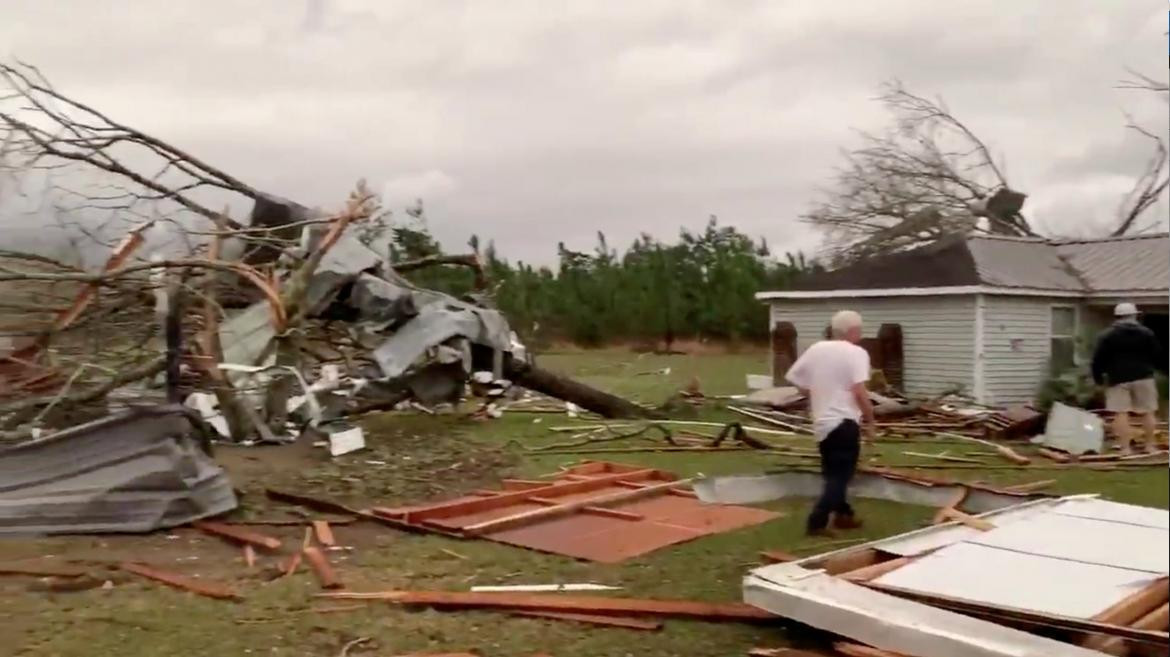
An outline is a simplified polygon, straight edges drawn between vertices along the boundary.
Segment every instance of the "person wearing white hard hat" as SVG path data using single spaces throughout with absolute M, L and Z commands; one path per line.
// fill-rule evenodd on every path
M 1120 303 L 1114 308 L 1115 322 L 1098 340 L 1092 359 L 1091 370 L 1095 382 L 1106 387 L 1106 409 L 1113 414 L 1112 429 L 1121 451 L 1125 454 L 1130 453 L 1132 436 L 1129 415 L 1134 414 L 1140 417 L 1146 451 L 1155 451 L 1156 413 L 1159 401 L 1154 375 L 1155 369 L 1165 365 L 1161 345 L 1153 332 L 1138 321 L 1139 310 L 1133 303 Z

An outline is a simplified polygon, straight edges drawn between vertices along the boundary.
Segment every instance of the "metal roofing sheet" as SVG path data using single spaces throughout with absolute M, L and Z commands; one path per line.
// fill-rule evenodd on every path
M 1039 240 L 1011 239 L 981 236 L 973 236 L 967 240 L 967 247 L 971 252 L 979 279 L 983 284 L 997 287 L 1041 289 L 1045 290 L 1081 292 L 1084 288 L 1083 283 L 1050 243 Z
M 0 535 L 105 532 L 143 532 L 177 525 L 230 511 L 237 503 L 231 484 L 220 468 L 187 436 L 192 429 L 183 406 L 136 408 L 0 451 Z
M 1161 233 L 1157 235 L 1115 239 L 1058 243 L 1055 248 L 1059 254 L 1075 268 L 1090 290 L 1095 292 L 1166 291 L 1170 285 L 1170 237 Z
M 1147 585 L 1155 577 L 1122 568 L 1077 562 L 968 543 L 959 543 L 930 554 L 878 578 L 875 584 L 988 604 L 1087 619 Z M 1068 536 L 1052 536 L 1053 542 L 1070 540 Z

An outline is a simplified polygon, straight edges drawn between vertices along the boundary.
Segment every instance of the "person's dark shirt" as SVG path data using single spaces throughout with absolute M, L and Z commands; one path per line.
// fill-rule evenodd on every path
M 1160 343 L 1152 331 L 1134 320 L 1120 320 L 1109 328 L 1098 340 L 1093 356 L 1091 367 L 1093 380 L 1100 385 L 1118 385 L 1149 378 L 1153 376 L 1155 369 L 1165 370 L 1167 366 Z

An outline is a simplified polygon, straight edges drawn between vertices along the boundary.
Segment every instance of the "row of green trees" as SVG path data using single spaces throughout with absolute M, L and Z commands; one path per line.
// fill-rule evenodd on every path
M 591 252 L 574 251 L 559 243 L 557 267 L 535 266 L 521 261 L 511 262 L 498 254 L 492 242 L 482 247 L 476 236 L 469 243 L 483 258 L 496 304 L 505 312 L 515 329 L 527 340 L 539 342 L 561 339 L 592 346 L 622 341 L 637 341 L 669 347 L 676 339 L 709 339 L 735 342 L 767 339 L 766 307 L 753 298 L 757 291 L 786 288 L 796 276 L 812 271 L 816 266 L 799 253 L 773 257 L 765 240 L 757 241 L 712 217 L 700 233 L 682 229 L 676 242 L 665 243 L 643 233 L 624 253 L 612 247 L 599 231 L 596 245 Z M 407 210 L 408 220 L 371 228 L 369 239 L 387 249 L 395 262 L 442 254 L 441 246 L 429 233 L 421 206 Z M 433 267 L 408 274 L 415 283 L 459 295 L 472 291 L 474 277 L 471 271 L 460 267 Z

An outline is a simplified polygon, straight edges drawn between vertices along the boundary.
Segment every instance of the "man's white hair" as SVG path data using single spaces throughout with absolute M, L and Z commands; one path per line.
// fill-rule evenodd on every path
M 852 329 L 862 327 L 862 318 L 860 314 L 854 311 L 848 310 L 843 310 L 838 312 L 832 317 L 831 324 L 831 328 L 832 332 L 835 337 L 843 337 Z

